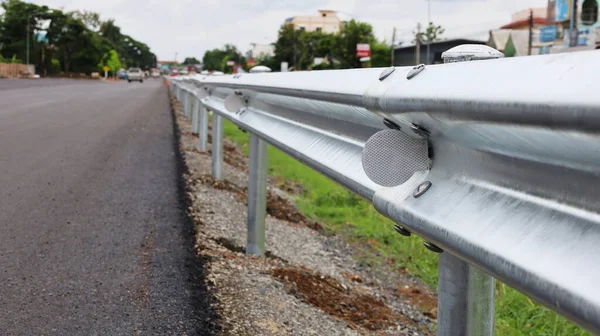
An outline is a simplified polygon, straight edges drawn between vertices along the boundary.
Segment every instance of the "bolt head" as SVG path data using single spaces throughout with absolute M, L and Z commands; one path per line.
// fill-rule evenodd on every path
M 407 79 L 409 80 L 413 78 L 425 69 L 425 64 L 419 64 L 411 69 L 407 75 Z
M 395 68 L 394 67 L 390 67 L 384 70 L 383 70 L 379 76 L 379 80 L 382 81 L 391 75 L 395 70 Z
M 418 198 L 428 191 L 432 184 L 430 181 L 426 181 L 422 183 L 414 190 L 413 196 L 414 198 Z

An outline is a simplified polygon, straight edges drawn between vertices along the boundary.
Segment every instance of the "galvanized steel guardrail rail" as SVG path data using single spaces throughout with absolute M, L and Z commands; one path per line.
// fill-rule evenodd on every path
M 438 335 L 492 335 L 494 331 L 494 278 L 499 279 L 594 333 L 600 333 L 600 130 L 600 96 L 597 92 L 600 55 L 597 51 L 503 59 L 500 53 L 486 47 L 466 45 L 452 49 L 443 54 L 447 64 L 426 66 L 285 73 L 253 73 L 223 76 L 200 75 L 172 79 L 170 84 L 199 136 L 198 150 L 207 151 L 208 110 L 212 111 L 212 171 L 215 178 L 222 178 L 223 143 L 222 118 L 226 118 L 251 134 L 248 203 L 248 254 L 264 254 L 267 162 L 266 143 L 271 144 L 368 200 L 380 212 L 397 223 L 396 230 L 403 235 L 415 234 L 423 238 L 427 248 L 439 254 Z

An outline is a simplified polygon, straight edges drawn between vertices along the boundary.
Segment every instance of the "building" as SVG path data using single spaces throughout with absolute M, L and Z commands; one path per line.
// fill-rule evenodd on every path
M 487 45 L 499 51 L 504 53 L 505 50 L 512 31 L 511 29 L 498 29 L 496 30 L 492 30 L 488 33 L 490 35 L 488 40 Z
M 466 39 L 458 38 L 456 39 L 452 39 L 434 42 L 430 43 L 430 52 L 429 61 L 427 58 L 427 44 L 422 44 L 420 47 L 420 59 L 417 61 L 416 52 L 417 49 L 415 44 L 409 45 L 396 46 L 394 49 L 394 66 L 411 66 L 422 63 L 425 64 L 431 64 L 444 63 L 441 57 L 442 53 L 454 47 L 465 44 L 485 44 L 485 41 Z
M 529 25 L 530 15 L 533 15 L 533 29 L 539 29 L 547 24 L 547 18 L 548 12 L 547 8 L 529 8 L 512 14 L 511 22 L 499 28 L 501 29 L 522 30 L 529 30 Z
M 573 8 L 574 0 L 548 0 L 548 8 L 540 8 L 526 9 L 512 15 L 512 19 L 510 23 L 490 32 L 490 37 L 487 44 L 492 47 L 505 53 L 506 57 L 528 55 L 529 39 L 529 22 L 531 13 L 533 17 L 531 55 L 588 50 L 600 48 L 599 0 L 580 0 L 576 2 L 578 8 Z M 576 25 L 576 31 L 571 32 L 570 27 L 573 20 Z
M 325 33 L 337 33 L 340 31 L 342 22 L 337 15 L 336 11 L 330 10 L 319 10 L 319 16 L 297 16 L 289 18 L 285 20 L 285 25 L 293 25 L 295 29 L 303 30 L 310 32 L 319 31 Z
M 264 44 L 252 43 L 251 48 L 246 54 L 247 59 L 256 59 L 268 57 L 273 57 L 275 54 L 275 47 L 271 44 Z
M 539 39 L 539 30 L 537 34 L 532 31 L 532 40 L 531 51 L 528 50 L 529 46 L 529 30 L 514 30 L 511 31 L 505 47 L 502 51 L 505 55 L 505 57 L 512 57 L 521 56 L 536 55 L 540 54 L 540 47 L 543 46 Z

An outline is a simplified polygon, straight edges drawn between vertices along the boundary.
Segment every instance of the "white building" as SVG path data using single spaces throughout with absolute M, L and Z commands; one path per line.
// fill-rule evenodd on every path
M 269 44 L 265 44 L 251 43 L 251 48 L 247 53 L 246 55 L 248 59 L 258 59 L 266 57 L 273 57 L 275 54 L 275 49 L 273 45 Z
M 339 32 L 341 27 L 341 21 L 334 10 L 319 10 L 319 16 L 296 16 L 285 20 L 285 24 L 293 25 L 295 29 L 304 30 L 308 32 L 318 31 L 331 34 Z

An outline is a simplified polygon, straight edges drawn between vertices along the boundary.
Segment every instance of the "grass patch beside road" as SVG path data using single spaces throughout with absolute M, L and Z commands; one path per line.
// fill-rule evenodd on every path
M 270 145 L 268 151 L 268 159 L 269 175 L 276 179 L 298 182 L 303 186 L 303 193 L 296 198 L 296 205 L 307 216 L 320 222 L 327 231 L 343 235 L 349 242 L 366 242 L 376 251 L 376 255 L 369 258 L 369 262 L 388 262 L 399 270 L 405 270 L 433 288 L 437 287 L 437 255 L 424 248 L 422 239 L 415 236 L 407 237 L 401 236 L 394 231 L 392 222 L 378 213 L 369 203 Z M 498 335 L 530 336 L 591 335 L 547 309 L 535 303 L 527 297 L 504 284 L 498 284 L 497 289 L 496 312 L 496 331 Z M 224 126 L 224 135 L 242 147 L 244 152 L 248 153 L 248 134 L 241 131 L 233 124 L 225 119 Z

